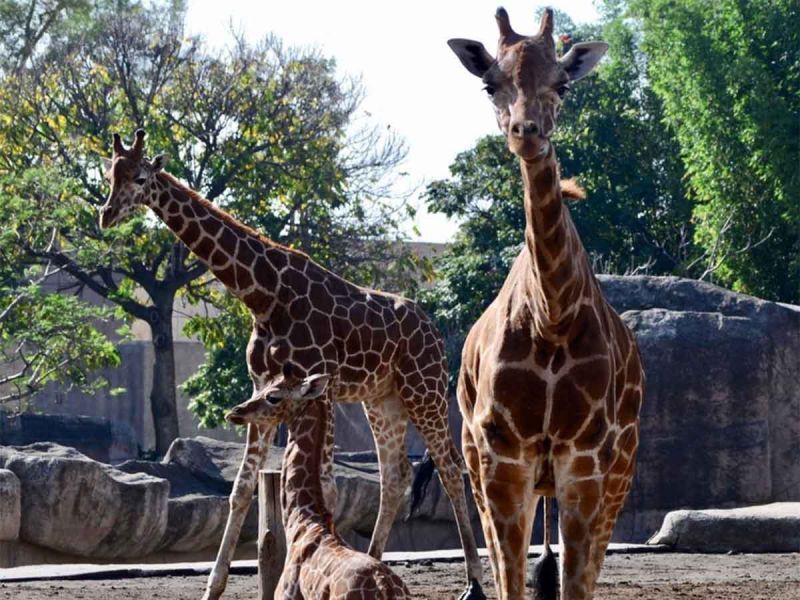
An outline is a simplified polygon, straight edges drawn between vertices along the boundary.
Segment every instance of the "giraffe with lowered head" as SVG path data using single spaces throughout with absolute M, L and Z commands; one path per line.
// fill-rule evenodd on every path
M 240 425 L 251 424 L 273 430 L 279 423 L 287 423 L 289 434 L 281 475 L 281 510 L 286 533 L 288 553 L 282 574 L 274 596 L 288 600 L 327 598 L 331 600 L 400 600 L 412 597 L 401 579 L 378 559 L 349 548 L 334 531 L 332 514 L 326 507 L 321 481 L 321 473 L 330 470 L 330 465 L 322 466 L 332 458 L 333 426 L 332 402 L 324 393 L 330 378 L 329 374 L 313 374 L 301 379 L 295 375 L 296 369 L 291 362 L 286 362 L 281 373 L 248 401 L 232 409 L 226 416 L 227 421 Z
M 477 41 L 453 38 L 448 43 L 468 71 L 482 80 L 510 150 L 519 157 L 524 186 L 525 242 L 498 296 L 472 328 L 465 343 L 458 385 L 459 404 L 464 417 L 463 448 L 485 535 L 499 598 L 510 600 L 525 597 L 526 555 L 537 505 L 541 496 L 558 499 L 561 540 L 561 587 L 563 600 L 591 600 L 616 519 L 631 485 L 639 434 L 639 417 L 644 380 L 638 349 L 631 333 L 604 298 L 562 196 L 558 163 L 550 137 L 556 125 L 559 107 L 572 82 L 586 76 L 603 56 L 608 46 L 601 42 L 577 43 L 560 59 L 553 41 L 553 11 L 545 10 L 537 35 L 524 36 L 513 31 L 506 10 L 499 8 L 496 14 L 500 37 L 495 58 Z M 556 581 L 534 581 L 540 595 L 554 594 Z M 555 579 L 556 569 L 539 569 Z
M 380 560 L 402 496 L 412 477 L 404 440 L 409 418 L 419 432 L 440 472 L 442 483 L 452 504 L 465 554 L 468 588 L 463 598 L 484 598 L 480 588 L 481 566 L 468 515 L 462 473 L 462 461 L 449 432 L 447 412 L 447 375 L 442 340 L 431 321 L 415 303 L 395 295 L 359 287 L 326 270 L 301 252 L 282 246 L 244 225 L 164 171 L 165 155 L 149 160 L 144 156 L 144 131 L 138 130 L 131 148 L 124 147 L 119 134 L 114 134 L 113 157 L 105 160 L 106 176 L 111 185 L 110 196 L 100 211 L 100 227 L 111 228 L 142 206 L 149 207 L 250 311 L 254 319 L 246 357 L 256 393 L 280 372 L 280 365 L 291 360 L 303 374 L 338 372 L 337 383 L 326 391 L 333 401 L 362 402 L 374 437 L 379 461 L 381 491 L 379 512 L 368 553 Z M 229 517 L 204 599 L 217 599 L 224 590 L 233 554 L 255 488 L 257 472 L 262 466 L 274 433 L 272 427 L 250 424 L 247 431 L 247 447 L 231 493 Z M 333 513 L 337 502 L 331 462 L 325 459 L 322 483 L 328 510 Z

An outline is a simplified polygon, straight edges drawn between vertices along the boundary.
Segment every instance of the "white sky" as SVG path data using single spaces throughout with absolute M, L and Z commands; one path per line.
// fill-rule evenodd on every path
M 541 3 L 528 0 L 481 1 L 473 0 L 410 0 L 389 2 L 377 0 L 270 0 L 258 2 L 242 0 L 189 0 L 188 33 L 202 35 L 213 44 L 226 44 L 230 23 L 253 41 L 273 32 L 288 46 L 314 47 L 336 60 L 340 74 L 361 76 L 366 95 L 362 109 L 370 113 L 376 124 L 389 125 L 406 140 L 409 150 L 407 161 L 402 167 L 412 182 L 420 184 L 449 176 L 448 167 L 458 152 L 470 148 L 479 137 L 497 131 L 493 112 L 478 80 L 465 70 L 445 43 L 451 36 L 480 40 L 492 54 L 498 37 L 493 13 L 499 3 L 507 8 L 514 29 L 523 34 L 535 33 L 538 24 L 532 15 Z M 450 239 L 458 225 L 441 216 L 428 214 L 420 204 L 416 222 L 422 240 L 442 242 Z M 568 13 L 577 24 L 599 18 L 591 0 L 551 0 L 546 4 Z

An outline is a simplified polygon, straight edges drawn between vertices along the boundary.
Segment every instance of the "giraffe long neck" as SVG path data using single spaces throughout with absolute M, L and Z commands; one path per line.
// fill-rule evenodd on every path
M 288 250 L 272 242 L 238 221 L 167 173 L 159 173 L 150 190 L 148 204 L 159 217 L 214 274 L 230 291 L 242 300 L 255 315 L 267 315 L 271 311 L 278 293 L 278 270 L 288 262 Z
M 548 332 L 557 335 L 577 312 L 581 297 L 592 280 L 591 270 L 586 253 L 570 215 L 563 203 L 560 186 L 559 171 L 554 148 L 551 143 L 548 155 L 542 160 L 531 163 L 520 160 L 525 190 L 524 204 L 526 215 L 525 242 L 531 258 L 531 280 L 526 292 L 532 300 L 537 328 L 542 332 Z
M 310 524 L 316 524 L 328 532 L 332 531 L 333 516 L 326 507 L 321 480 L 322 469 L 331 468 L 330 462 L 332 458 L 333 420 L 332 407 L 330 399 L 322 397 L 309 402 L 300 415 L 295 418 L 289 427 L 289 438 L 284 458 L 281 481 L 281 501 L 288 542 L 290 545 L 294 539 L 305 532 Z

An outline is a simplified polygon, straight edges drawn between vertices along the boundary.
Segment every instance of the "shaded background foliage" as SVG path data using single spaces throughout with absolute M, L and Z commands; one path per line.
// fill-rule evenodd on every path
M 697 243 L 708 253 L 717 280 L 738 290 L 777 300 L 800 301 L 800 97 L 800 5 L 792 0 L 723 0 L 711 3 L 700 0 L 650 1 L 631 0 L 629 13 L 637 19 L 642 31 L 642 49 L 647 59 L 647 74 L 664 107 L 664 123 L 675 131 L 686 170 L 686 182 L 693 201 Z

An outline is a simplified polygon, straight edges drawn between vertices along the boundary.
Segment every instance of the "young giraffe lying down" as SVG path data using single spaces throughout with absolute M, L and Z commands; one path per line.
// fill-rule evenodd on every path
M 324 461 L 332 459 L 333 419 L 331 402 L 324 393 L 329 380 L 329 375 L 319 374 L 301 378 L 295 372 L 299 369 L 288 362 L 283 367 L 283 372 L 248 401 L 233 408 L 225 417 L 230 423 L 276 426 L 281 423 L 287 423 L 289 436 L 281 473 L 281 505 L 287 540 L 288 556 L 274 597 L 282 599 L 383 600 L 412 598 L 410 593 L 401 579 L 379 560 L 350 548 L 334 531 L 333 518 L 324 501 L 320 474 Z

